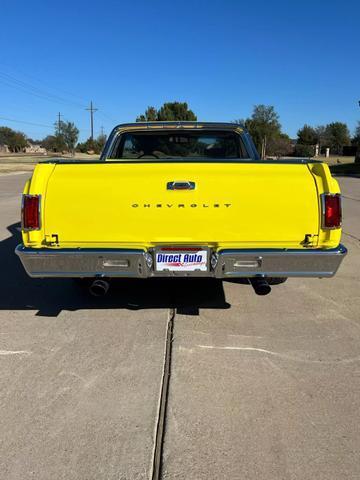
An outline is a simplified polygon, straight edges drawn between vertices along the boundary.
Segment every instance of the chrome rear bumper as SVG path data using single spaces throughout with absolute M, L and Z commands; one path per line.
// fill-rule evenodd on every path
M 157 272 L 149 264 L 149 253 L 152 257 L 152 251 L 136 249 L 39 249 L 28 248 L 20 244 L 15 251 L 29 276 L 34 277 L 131 277 L 139 278 L 160 277 L 202 277 L 227 278 L 265 276 L 272 277 L 331 277 L 335 274 L 347 252 L 346 248 L 341 243 L 336 249 L 295 250 L 277 249 L 232 250 L 226 249 L 211 254 L 217 258 L 216 266 L 212 268 L 209 264 L 208 272 L 171 272 L 167 271 Z

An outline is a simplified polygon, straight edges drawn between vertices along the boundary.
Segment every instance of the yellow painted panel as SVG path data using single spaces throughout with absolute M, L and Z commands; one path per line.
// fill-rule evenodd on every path
M 302 248 L 305 235 L 315 235 L 314 247 L 319 233 L 319 197 L 314 177 L 306 164 L 226 163 L 139 163 L 124 164 L 111 162 L 102 164 L 60 164 L 55 166 L 48 181 L 44 209 L 44 235 L 58 234 L 60 247 L 124 247 L 149 246 L 159 244 L 203 244 L 217 247 L 234 248 Z M 192 181 L 197 185 L 194 191 L 171 191 L 166 189 L 169 181 Z

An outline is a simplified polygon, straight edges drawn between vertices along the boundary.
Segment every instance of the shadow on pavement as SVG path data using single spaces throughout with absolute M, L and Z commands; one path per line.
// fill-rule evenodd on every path
M 0 310 L 37 310 L 37 315 L 44 316 L 56 316 L 63 310 L 73 311 L 81 309 L 98 309 L 113 308 L 126 309 L 175 308 L 179 314 L 198 315 L 200 308 L 227 309 L 231 306 L 226 302 L 222 282 L 214 279 L 150 279 L 146 280 L 134 279 L 115 279 L 111 284 L 111 288 L 105 297 L 97 298 L 92 297 L 86 290 L 80 287 L 71 279 L 33 279 L 27 276 L 20 261 L 14 252 L 15 248 L 21 241 L 20 222 L 7 227 L 12 236 L 0 242 L 0 259 L 1 271 L 0 294 Z

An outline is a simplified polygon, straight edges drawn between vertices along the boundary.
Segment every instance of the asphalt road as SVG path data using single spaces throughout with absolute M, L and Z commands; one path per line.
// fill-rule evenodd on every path
M 360 295 L 359 282 L 360 260 L 360 178 L 340 178 L 344 197 L 344 239 L 349 253 L 335 279 L 292 279 L 276 288 L 266 297 L 256 296 L 249 285 L 215 281 L 118 281 L 106 298 L 91 299 L 68 280 L 32 280 L 26 276 L 13 250 L 19 241 L 19 194 L 27 175 L 0 176 L 0 263 L 2 270 L 0 293 L 0 479 L 135 480 L 151 478 L 162 381 L 168 320 L 174 312 L 171 371 L 164 429 L 162 479 L 331 480 L 360 479 Z

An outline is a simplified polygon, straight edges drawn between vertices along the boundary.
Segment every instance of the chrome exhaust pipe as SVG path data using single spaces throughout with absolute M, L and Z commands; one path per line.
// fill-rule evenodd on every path
M 91 295 L 98 297 L 104 296 L 108 292 L 109 288 L 110 285 L 108 281 L 103 279 L 98 279 L 93 281 L 89 288 L 89 291 Z
M 253 277 L 249 279 L 251 284 L 253 287 L 257 295 L 266 295 L 270 293 L 271 292 L 271 288 L 266 279 L 267 278 L 261 277 Z

